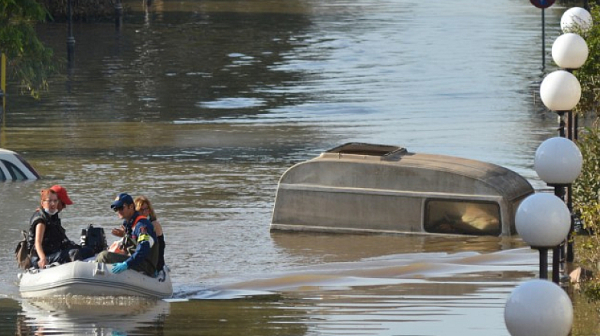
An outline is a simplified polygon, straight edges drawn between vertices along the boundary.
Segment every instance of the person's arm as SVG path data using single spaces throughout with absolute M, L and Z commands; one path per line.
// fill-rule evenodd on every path
M 112 234 L 119 237 L 123 237 L 125 234 L 125 230 L 122 225 L 121 227 L 117 228 L 113 228 L 111 231 Z
M 39 258 L 38 265 L 40 269 L 45 267 L 47 263 L 47 261 L 45 253 L 43 249 L 42 244 L 44 236 L 46 226 L 44 222 L 40 222 L 36 225 L 35 232 L 35 249 Z
M 154 231 L 157 237 L 161 236 L 163 235 L 163 231 L 159 221 L 157 220 L 156 220 L 152 222 L 152 223 L 154 227 Z

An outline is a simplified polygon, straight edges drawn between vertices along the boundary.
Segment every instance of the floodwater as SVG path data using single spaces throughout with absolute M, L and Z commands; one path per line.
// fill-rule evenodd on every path
M 544 108 L 537 97 L 541 79 L 551 68 L 550 47 L 559 30 L 560 17 L 566 8 L 559 3 L 546 10 L 546 66 L 542 66 L 541 11 L 526 1 L 508 0 L 485 2 L 470 0 L 440 1 L 393 0 L 179 1 L 156 0 L 147 8 L 142 1 L 124 2 L 130 9 L 119 31 L 113 22 L 74 24 L 75 49 L 74 64 L 50 81 L 50 90 L 39 102 L 18 94 L 16 83 L 9 83 L 7 109 L 0 135 L 0 147 L 18 151 L 44 175 L 38 182 L 0 183 L 0 335 L 49 335 L 508 335 L 502 315 L 506 299 L 519 283 L 537 277 L 537 254 L 516 238 L 473 237 L 461 238 L 269 233 L 269 223 L 279 176 L 289 167 L 345 142 L 366 142 L 404 146 L 411 151 L 453 155 L 495 163 L 519 172 L 537 188 L 543 188 L 533 169 L 533 154 L 542 141 L 556 134 L 556 116 Z M 92 299 L 24 300 L 19 297 L 13 249 L 38 202 L 39 189 L 58 183 L 66 186 L 75 203 L 62 213 L 63 222 L 73 240 L 88 223 L 108 229 L 120 223 L 108 206 L 119 191 L 151 197 L 167 237 L 166 262 L 171 267 L 175 293 L 173 300 L 153 301 L 118 298 Z M 66 24 L 40 24 L 39 35 L 66 59 Z

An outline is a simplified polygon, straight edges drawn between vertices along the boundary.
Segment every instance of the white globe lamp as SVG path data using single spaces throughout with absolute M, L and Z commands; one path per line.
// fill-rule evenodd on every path
M 579 7 L 572 7 L 563 13 L 560 24 L 561 25 L 561 29 L 564 33 L 573 32 L 577 33 L 580 32 L 587 32 L 592 28 L 593 24 L 593 19 L 591 15 L 588 11 L 583 8 Z
M 572 184 L 581 173 L 583 162 L 582 154 L 576 144 L 572 141 L 563 137 L 554 137 L 544 141 L 536 151 L 534 161 L 534 167 L 539 177 L 549 185 L 563 185 Z
M 529 196 L 520 203 L 515 216 L 515 224 L 517 232 L 526 243 L 539 251 L 539 277 L 543 279 L 548 279 L 548 249 L 554 248 L 554 256 L 558 256 L 556 247 L 567 237 L 571 226 L 570 213 L 568 208 L 564 202 L 558 197 L 552 194 L 546 193 L 537 193 Z M 555 264 L 553 270 L 557 270 L 553 274 L 553 281 L 558 282 L 558 267 Z
M 557 70 L 547 75 L 542 81 L 540 88 L 540 96 L 542 101 L 547 108 L 554 111 L 568 111 L 574 108 L 581 98 L 581 87 L 579 82 L 573 74 L 563 70 Z
M 523 240 L 529 245 L 535 248 L 549 248 L 559 245 L 566 237 L 570 228 L 570 213 L 565 203 L 559 198 L 553 194 L 549 193 L 535 193 L 522 201 L 517 210 L 515 220 L 516 230 Z
M 536 279 L 524 283 L 520 285 L 512 292 L 505 305 L 504 315 L 505 323 L 510 335 L 515 336 L 568 336 L 572 327 L 574 318 L 572 302 L 564 290 L 552 282 Z
M 580 35 L 573 33 L 565 33 L 567 34 L 560 35 L 554 42 L 552 46 L 552 56 L 554 61 L 560 68 L 567 69 L 578 69 L 584 64 L 587 59 L 589 52 L 588 46 L 585 40 Z

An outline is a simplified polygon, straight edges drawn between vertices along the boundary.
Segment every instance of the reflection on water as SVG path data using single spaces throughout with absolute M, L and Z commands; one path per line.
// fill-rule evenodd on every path
M 169 303 L 162 301 L 151 301 L 137 298 L 97 299 L 69 297 L 71 298 L 40 300 L 22 300 L 21 305 L 25 319 L 19 319 L 20 323 L 17 327 L 23 335 L 28 335 L 27 330 L 31 331 L 35 335 L 49 335 L 59 333 L 63 335 L 125 335 L 148 334 L 146 330 L 150 330 L 152 335 L 161 335 L 165 318 L 169 313 Z
M 308 258 L 319 258 L 319 262 L 356 261 L 363 259 L 388 255 L 419 253 L 433 253 L 437 252 L 454 253 L 469 251 L 474 252 L 486 253 L 516 248 L 524 246 L 523 241 L 515 237 L 465 236 L 466 237 L 416 235 L 412 236 L 380 235 L 369 236 L 365 235 L 344 235 L 300 233 L 272 232 L 271 237 L 277 246 L 291 255 Z
M 125 2 L 132 8 L 119 32 L 112 23 L 75 23 L 75 66 L 67 73 L 50 79 L 50 92 L 37 102 L 17 94 L 17 83 L 9 83 L 6 117 L 0 131 L 0 147 L 17 150 L 44 175 L 39 182 L 0 183 L 0 296 L 19 298 L 12 251 L 38 202 L 40 189 L 58 183 L 66 186 L 75 204 L 61 213 L 69 237 L 76 240 L 80 230 L 91 223 L 109 230 L 120 222 L 108 206 L 119 191 L 147 195 L 156 206 L 167 240 L 166 262 L 172 270 L 176 301 L 165 303 L 132 312 L 142 320 L 128 334 L 204 334 L 313 335 L 341 334 L 386 335 L 507 335 L 502 318 L 503 301 L 518 282 L 535 276 L 536 255 L 516 239 L 475 238 L 452 240 L 411 237 L 270 234 L 268 230 L 277 182 L 282 173 L 294 164 L 346 142 L 368 142 L 403 146 L 412 151 L 451 155 L 492 162 L 518 171 L 536 187 L 543 187 L 533 169 L 533 155 L 540 142 L 555 134 L 556 119 L 536 98 L 541 78 L 539 10 L 522 1 L 506 0 L 482 3 L 472 0 L 440 1 L 361 0 L 352 2 L 332 0 L 155 1 L 145 9 L 142 1 Z M 0 306 L 13 314 L 0 322 L 0 334 L 13 334 L 20 318 L 28 328 L 48 327 L 53 313 L 63 321 L 56 334 L 83 331 L 95 312 L 81 314 L 66 307 L 41 307 L 19 301 L 0 299 Z M 38 26 L 39 35 L 61 56 L 65 56 L 66 24 L 50 23 Z M 557 4 L 546 10 L 547 48 L 560 29 L 558 22 L 564 9 Z

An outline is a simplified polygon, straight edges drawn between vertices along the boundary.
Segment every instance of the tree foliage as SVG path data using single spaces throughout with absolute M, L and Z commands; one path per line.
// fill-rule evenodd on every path
M 573 185 L 573 208 L 578 217 L 581 221 L 584 229 L 590 235 L 583 235 L 578 239 L 577 250 L 578 262 L 584 267 L 588 269 L 596 269 L 600 259 L 600 207 L 599 203 L 600 191 L 600 147 L 600 133 L 597 122 L 596 124 L 586 130 L 578 142 L 578 146 L 584 159 L 583 164 L 582 171 L 580 175 Z
M 35 23 L 44 21 L 48 16 L 47 10 L 35 0 L 0 0 L 0 52 L 7 55 L 7 73 L 8 77 L 20 83 L 23 91 L 28 92 L 35 97 L 39 96 L 40 91 L 47 89 L 47 77 L 56 71 L 56 64 L 53 59 L 53 51 L 43 45 L 37 37 L 35 30 Z
M 91 21 L 114 20 L 116 0 L 70 0 L 72 7 L 72 18 L 74 21 L 87 22 Z M 56 22 L 68 21 L 68 4 L 69 0 L 38 0 L 48 11 Z

